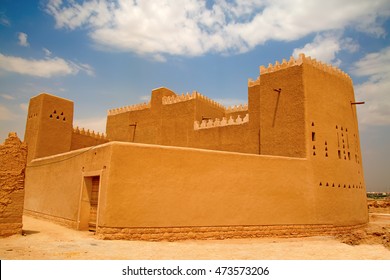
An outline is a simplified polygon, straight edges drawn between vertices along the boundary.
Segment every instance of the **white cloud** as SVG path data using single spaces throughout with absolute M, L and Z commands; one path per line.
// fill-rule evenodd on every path
M 57 76 L 74 75 L 82 71 L 86 72 L 89 75 L 93 75 L 93 68 L 86 64 L 81 64 L 70 61 L 68 61 L 58 57 L 49 58 L 47 57 L 41 60 L 27 59 L 19 57 L 11 56 L 7 56 L 0 53 L 0 69 L 10 72 L 37 77 L 48 78 L 53 76 Z
M 42 49 L 45 54 L 46 57 L 48 57 L 52 55 L 52 52 L 46 48 L 44 48 Z
M 8 100 L 13 100 L 16 98 L 12 96 L 7 94 L 1 94 L 0 96 L 5 99 Z
M 358 112 L 359 122 L 363 124 L 378 125 L 390 125 L 390 47 L 386 47 L 379 52 L 368 54 L 360 60 L 354 64 L 351 73 L 359 77 L 368 77 L 367 81 L 361 84 L 355 85 L 356 96 L 359 101 L 365 101 L 365 105 L 358 106 Z
M 163 61 L 165 55 L 197 56 L 212 52 L 225 53 L 234 53 L 247 51 L 270 40 L 287 41 L 296 40 L 313 33 L 321 33 L 331 30 L 343 30 L 347 27 L 376 36 L 385 36 L 385 31 L 381 25 L 381 20 L 390 16 L 390 7 L 387 0 L 360 1 L 352 0 L 329 0 L 325 1 L 277 0 L 272 1 L 262 0 L 240 1 L 218 0 L 208 6 L 206 1 L 188 0 L 132 1 L 119 0 L 115 1 L 102 0 L 80 1 L 72 1 L 50 0 L 46 7 L 47 12 L 55 18 L 57 28 L 66 28 L 72 30 L 78 28 L 87 28 L 90 37 L 99 46 L 109 50 L 129 51 Z M 332 45 L 335 53 L 339 46 Z
M 27 47 L 29 46 L 28 37 L 29 36 L 25 33 L 21 32 L 18 33 L 18 38 L 19 42 L 18 43 L 20 46 Z
M 3 12 L 0 12 L 0 24 L 4 26 L 9 26 L 11 25 L 10 21 L 7 17 Z
M 311 43 L 306 44 L 303 48 L 294 49 L 292 56 L 297 57 L 301 52 L 308 56 L 312 56 L 313 57 L 324 62 L 330 63 L 337 66 L 342 62 L 336 58 L 337 53 L 343 50 L 350 52 L 356 52 L 360 46 L 350 38 L 342 39 L 342 32 L 326 32 L 322 34 L 317 34 Z
M 339 52 L 341 47 L 340 44 L 340 36 L 332 33 L 327 33 L 329 34 L 318 35 L 314 38 L 313 42 L 306 44 L 303 48 L 299 49 L 294 49 L 293 54 L 294 57 L 298 57 L 299 53 L 303 53 L 308 56 L 311 56 L 321 61 L 335 64 L 336 61 L 334 61 L 337 53 Z
M 77 127 L 93 130 L 96 132 L 101 132 L 101 133 L 106 131 L 106 117 L 93 117 L 95 118 L 76 119 L 74 120 L 73 125 L 74 127 L 79 126 Z

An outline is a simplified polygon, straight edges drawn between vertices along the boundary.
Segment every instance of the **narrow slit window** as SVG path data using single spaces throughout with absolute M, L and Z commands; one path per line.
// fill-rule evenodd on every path
M 316 136 L 314 131 L 313 133 L 312 131 L 312 141 L 315 141 Z

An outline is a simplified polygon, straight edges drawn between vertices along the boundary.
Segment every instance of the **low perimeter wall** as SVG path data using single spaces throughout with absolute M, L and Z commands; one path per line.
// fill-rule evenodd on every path
M 161 240 L 254 237 L 275 235 L 286 236 L 303 236 L 335 233 L 364 225 L 367 221 L 366 209 L 360 209 L 361 197 L 346 192 L 338 194 L 343 199 L 336 199 L 344 205 L 327 204 L 318 198 L 317 181 L 313 176 L 310 162 L 305 159 L 255 155 L 163 146 L 129 143 L 111 142 L 106 144 L 57 156 L 33 161 L 27 169 L 26 186 L 26 210 L 38 215 L 51 216 L 68 221 L 70 226 L 77 228 L 82 186 L 84 176 L 100 175 L 97 223 L 97 234 L 104 238 L 113 239 Z M 332 212 L 338 212 L 333 216 L 328 214 Z

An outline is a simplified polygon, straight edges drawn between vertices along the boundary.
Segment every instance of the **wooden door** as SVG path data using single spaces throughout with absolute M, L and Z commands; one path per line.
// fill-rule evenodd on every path
M 89 231 L 96 231 L 97 215 L 98 204 L 99 190 L 100 177 L 99 176 L 95 176 L 93 177 L 92 178 L 92 184 L 90 202 L 90 209 L 89 224 L 88 222 L 89 227 Z

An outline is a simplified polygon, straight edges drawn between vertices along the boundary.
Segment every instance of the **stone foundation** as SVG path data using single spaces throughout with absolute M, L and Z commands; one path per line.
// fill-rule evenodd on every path
M 239 238 L 253 238 L 276 237 L 290 238 L 295 237 L 322 236 L 336 235 L 349 232 L 353 230 L 365 227 L 366 223 L 361 225 L 349 226 L 317 225 L 278 225 L 256 226 L 237 226 L 215 227 L 183 227 L 161 228 L 118 228 L 98 227 L 97 234 L 100 239 L 117 240 L 123 239 L 130 240 L 155 241 L 174 241 L 194 239 L 201 240 L 209 240 L 207 239 L 217 240 Z

